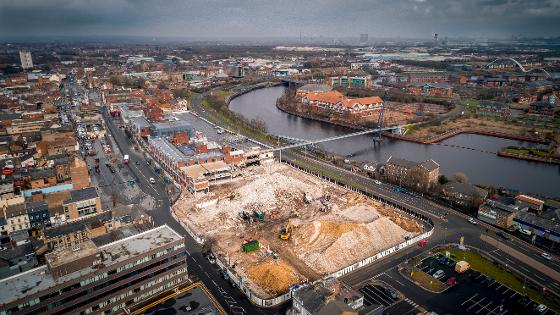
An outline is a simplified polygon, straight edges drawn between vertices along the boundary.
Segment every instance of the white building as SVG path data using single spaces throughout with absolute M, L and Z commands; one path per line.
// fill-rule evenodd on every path
M 22 67 L 24 70 L 33 68 L 33 65 L 31 53 L 28 51 L 19 51 L 20 59 Z

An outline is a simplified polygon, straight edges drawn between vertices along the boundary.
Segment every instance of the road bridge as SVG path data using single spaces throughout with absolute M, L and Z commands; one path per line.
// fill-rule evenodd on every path
M 544 68 L 540 68 L 526 69 L 525 68 L 520 62 L 513 58 L 498 58 L 493 61 L 489 63 L 484 67 L 487 68 L 499 61 L 510 61 L 514 63 L 523 73 L 527 73 L 535 71 L 540 71 L 546 74 L 549 79 L 551 77 L 550 73 L 545 70 Z

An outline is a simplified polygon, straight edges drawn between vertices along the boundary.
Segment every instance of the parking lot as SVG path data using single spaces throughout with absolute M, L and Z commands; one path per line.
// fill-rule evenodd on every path
M 430 309 L 440 314 L 450 313 L 457 314 L 553 314 L 555 313 L 549 309 L 539 313 L 535 308 L 539 305 L 522 294 L 511 289 L 489 277 L 471 269 L 460 274 L 454 271 L 455 261 L 449 258 L 443 259 L 441 257 L 430 257 L 422 261 L 417 267 L 427 273 L 431 275 L 440 270 L 444 271 L 444 276 L 439 279 L 444 283 L 452 277 L 456 277 L 456 284 L 451 286 L 444 292 L 438 295 L 437 301 L 432 301 L 426 306 Z M 440 302 L 445 300 L 445 304 Z
M 428 274 L 433 275 L 438 271 L 443 271 L 444 275 L 438 279 L 444 283 L 452 276 L 458 277 L 458 274 L 454 271 L 456 261 L 442 256 L 437 257 L 430 257 L 423 260 L 417 267 L 421 270 Z
M 387 285 L 375 284 L 368 284 L 359 290 L 364 296 L 364 306 L 368 307 L 375 304 L 377 305 L 381 305 L 385 307 L 389 306 L 395 303 L 400 300 L 399 294 L 396 290 L 391 287 Z

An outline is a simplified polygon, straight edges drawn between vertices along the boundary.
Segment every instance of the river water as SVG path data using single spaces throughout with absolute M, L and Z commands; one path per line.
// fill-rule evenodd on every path
M 501 148 L 509 145 L 539 147 L 541 145 L 525 142 L 478 135 L 459 135 L 443 141 L 438 144 L 426 145 L 403 141 L 385 139 L 381 145 L 374 146 L 370 135 L 363 135 L 325 143 L 319 145 L 326 150 L 344 156 L 353 155 L 352 159 L 366 161 L 385 161 L 391 156 L 417 161 L 432 159 L 440 164 L 440 172 L 450 177 L 457 172 L 464 172 L 471 182 L 506 187 L 542 195 L 560 198 L 560 166 L 499 157 L 495 153 Z M 277 86 L 253 91 L 233 99 L 230 104 L 230 109 L 248 118 L 261 118 L 266 122 L 268 133 L 309 140 L 318 139 L 350 133 L 350 129 L 329 124 L 297 117 L 278 110 L 275 105 L 276 99 L 281 96 L 285 87 Z

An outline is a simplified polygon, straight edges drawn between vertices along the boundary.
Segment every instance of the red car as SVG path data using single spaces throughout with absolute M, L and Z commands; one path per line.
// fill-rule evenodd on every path
M 3 168 L 2 174 L 5 175 L 9 175 L 13 173 L 14 171 L 12 169 L 6 168 L 4 170 Z
M 418 242 L 418 246 L 421 247 L 423 247 L 427 245 L 427 241 L 425 240 L 421 240 Z
M 450 277 L 446 282 L 446 283 L 448 286 L 452 286 L 456 284 L 457 283 L 456 278 L 457 277 Z

